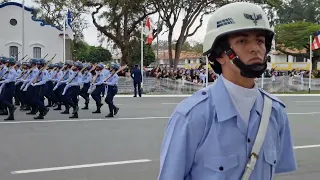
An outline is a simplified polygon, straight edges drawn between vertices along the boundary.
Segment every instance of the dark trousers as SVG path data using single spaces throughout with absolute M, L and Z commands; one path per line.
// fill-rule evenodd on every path
M 44 96 L 49 100 L 47 101 L 52 101 L 53 87 L 54 89 L 53 82 L 52 81 L 48 81 L 46 84 L 46 88 L 47 86 Z
M 110 113 L 113 113 L 116 108 L 116 106 L 115 106 L 113 101 L 114 97 L 117 93 L 118 91 L 118 87 L 116 86 L 112 86 L 108 85 L 107 96 L 105 99 L 105 102 L 108 104 Z
M 101 85 L 97 85 L 95 90 L 91 93 L 92 98 L 94 99 L 97 105 L 100 105 L 101 103 L 101 95 L 104 90 L 105 92 L 105 85 L 103 84 Z
M 137 87 L 138 89 L 138 93 L 141 98 L 141 82 L 134 82 L 134 96 L 137 96 Z
M 78 96 L 80 92 L 80 87 L 78 86 L 71 86 L 73 87 L 69 87 L 66 92 L 64 96 L 63 94 L 63 101 L 66 106 L 70 106 L 74 108 L 77 106 L 78 106 Z
M 89 99 L 89 93 L 87 93 L 90 86 L 90 83 L 85 83 L 80 91 L 79 95 L 85 99 Z
M 34 86 L 34 97 L 33 99 L 34 105 L 38 107 L 40 112 L 45 110 L 44 100 L 45 94 L 47 90 L 47 85 L 46 84 L 42 85 Z
M 5 107 L 9 107 L 13 106 L 13 99 L 15 92 L 14 94 L 15 86 L 15 82 L 9 82 L 11 83 L 6 83 L 4 86 L 2 91 L 1 94 L 0 98 L 2 103 Z

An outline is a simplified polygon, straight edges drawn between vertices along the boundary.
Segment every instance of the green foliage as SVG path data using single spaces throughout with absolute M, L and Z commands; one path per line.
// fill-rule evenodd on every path
M 305 48 L 306 44 L 310 44 L 309 43 L 310 34 L 313 34 L 320 30 L 320 25 L 309 22 L 297 21 L 299 22 L 284 24 L 280 24 L 275 26 L 275 31 L 276 35 L 275 40 L 278 45 L 281 44 L 285 47 L 292 49 L 296 49 L 301 50 Z
M 73 52 L 75 59 L 84 62 L 98 63 L 101 62 L 107 62 L 111 60 L 112 60 L 112 56 L 109 50 L 102 48 L 104 47 L 99 47 L 91 46 L 86 43 L 82 41 L 78 41 L 73 43 L 74 50 Z
M 155 55 L 151 46 L 152 45 L 148 45 L 146 43 L 143 48 L 144 53 L 143 58 L 143 62 L 144 66 L 148 66 L 153 62 L 155 61 Z M 139 64 L 140 66 L 141 60 L 141 45 L 137 43 L 136 42 L 134 49 L 135 49 L 132 55 L 131 59 L 132 65 L 137 64 Z
M 320 10 L 319 5 L 320 7 L 320 1 L 318 0 L 291 0 L 287 1 L 283 1 L 281 5 L 277 7 L 277 14 L 279 18 L 279 23 L 289 23 L 299 21 L 305 21 L 309 22 L 318 23 L 320 20 Z

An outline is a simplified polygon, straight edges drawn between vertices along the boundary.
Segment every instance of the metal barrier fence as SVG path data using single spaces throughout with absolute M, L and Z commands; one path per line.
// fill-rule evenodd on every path
M 180 80 L 174 80 L 166 78 L 167 79 L 159 79 L 152 77 L 145 77 L 144 79 L 143 90 L 145 94 L 191 94 L 199 90 L 206 85 L 201 84 L 197 84 L 187 81 L 179 79 Z M 258 86 L 271 93 L 282 93 L 289 92 L 308 91 L 309 83 L 309 79 L 307 78 L 293 77 L 283 76 L 279 76 L 274 79 L 270 78 L 259 78 L 255 80 Z M 119 94 L 133 94 L 134 89 L 133 88 L 133 83 L 131 78 L 120 77 L 118 87 L 119 85 Z M 311 79 L 311 91 L 320 91 L 320 79 Z

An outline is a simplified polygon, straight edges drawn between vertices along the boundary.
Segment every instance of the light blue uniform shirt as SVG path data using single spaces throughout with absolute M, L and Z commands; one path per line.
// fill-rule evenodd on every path
M 15 69 L 11 67 L 9 70 L 8 74 L 6 75 L 4 75 L 4 80 L 0 81 L 0 83 L 4 83 L 7 84 L 5 83 L 15 82 L 17 75 L 18 75 Z
M 82 84 L 89 83 L 90 83 L 90 82 L 92 79 L 92 74 L 88 72 L 87 72 L 83 74 L 82 77 Z
M 65 83 L 70 81 L 73 76 L 74 72 L 73 70 L 69 69 L 65 71 L 63 75 L 64 77 L 64 78 L 61 82 L 61 83 Z
M 8 67 L 4 65 L 3 66 L 3 67 L 0 71 L 0 76 L 2 76 L 8 69 Z
M 119 78 L 117 74 L 115 74 L 105 82 L 105 84 L 113 86 L 118 84 L 118 82 Z
M 60 80 L 64 74 L 65 73 L 61 70 L 58 70 L 58 73 L 56 70 L 52 75 L 51 80 L 54 82 L 56 82 Z
M 32 69 L 30 74 L 29 75 L 25 81 L 24 79 L 24 84 L 26 84 L 27 85 L 32 83 L 36 77 L 38 75 L 39 71 L 37 67 L 33 68 L 35 69 Z
M 42 70 L 44 71 L 38 73 L 41 73 L 38 79 L 37 78 L 37 82 L 33 85 L 36 86 L 42 85 L 46 84 L 46 83 L 49 79 L 49 74 L 47 70 Z
M 104 83 L 105 78 L 104 74 L 105 75 L 103 71 L 99 72 L 98 73 L 97 71 L 98 75 L 95 82 L 94 81 L 94 85 L 100 85 Z
M 256 165 L 251 175 L 250 180 L 270 180 L 274 178 L 274 173 L 282 173 L 296 170 L 296 164 L 288 119 L 286 113 L 284 104 L 276 97 L 261 90 L 251 111 L 248 128 L 237 112 L 226 89 L 222 79 L 220 77 L 215 83 L 207 88 L 200 90 L 190 97 L 184 100 L 174 111 L 167 125 L 161 149 L 159 180 L 240 180 L 244 171 L 257 134 L 261 119 L 263 104 L 263 95 L 269 96 L 273 101 L 271 114 L 268 127 L 263 145 L 262 145 Z
M 68 86 L 80 86 L 82 81 L 82 75 L 80 71 L 77 75 L 77 72 L 73 72 L 72 76 L 69 77 L 71 77 L 68 82 Z

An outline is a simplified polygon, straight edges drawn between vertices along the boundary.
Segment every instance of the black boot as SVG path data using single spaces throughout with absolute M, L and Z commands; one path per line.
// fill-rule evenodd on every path
M 68 117 L 72 119 L 74 118 L 78 118 L 78 112 L 74 113 L 72 116 Z
M 85 107 L 81 108 L 83 110 L 88 110 L 89 108 L 88 109 L 88 104 L 85 104 Z
M 36 119 L 44 119 L 44 114 L 43 113 L 45 112 L 41 111 L 40 111 L 39 115 L 33 118 Z
M 56 108 L 52 110 L 62 110 L 61 105 L 62 104 L 58 103 Z
M 103 104 L 101 102 L 100 104 L 96 104 L 97 108 L 97 110 L 91 113 L 101 113 L 101 110 L 100 110 Z
M 14 113 L 16 109 L 17 108 L 13 105 L 12 105 L 8 108 L 9 110 L 9 117 L 3 120 L 7 121 L 10 120 L 14 120 Z
M 43 112 L 43 116 L 46 116 L 50 109 L 49 109 L 47 106 Z
M 110 112 L 109 114 L 104 117 L 114 117 L 113 113 Z
M 118 107 L 115 107 L 114 111 L 114 115 L 116 115 L 118 113 L 119 109 Z
M 30 112 L 26 113 L 28 115 L 33 115 L 37 114 L 38 110 L 38 108 L 34 106 L 33 106 Z
M 77 113 L 79 109 L 79 108 L 80 107 L 76 106 L 74 107 L 73 108 L 73 114 Z
M 82 108 L 82 110 L 86 110 L 89 109 L 88 106 L 89 102 L 89 98 L 86 98 L 85 103 L 85 107 Z

